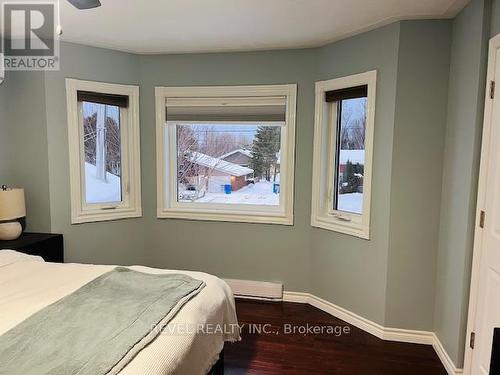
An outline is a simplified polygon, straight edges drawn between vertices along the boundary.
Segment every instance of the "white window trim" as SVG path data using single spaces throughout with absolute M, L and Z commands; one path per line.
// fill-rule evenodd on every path
M 67 78 L 66 83 L 68 134 L 71 201 L 71 223 L 73 224 L 130 218 L 142 216 L 140 173 L 140 136 L 139 113 L 139 86 L 113 84 L 73 79 Z M 117 203 L 89 204 L 85 203 L 84 161 L 82 157 L 83 146 L 80 134 L 82 130 L 80 107 L 77 101 L 77 91 L 88 91 L 111 94 L 127 95 L 130 99 L 126 117 L 121 118 L 122 178 L 122 202 Z
M 316 82 L 315 89 L 316 102 L 315 107 L 314 143 L 313 168 L 311 226 L 343 233 L 365 239 L 370 239 L 370 218 L 373 146 L 375 114 L 376 79 L 376 70 L 368 72 L 330 80 Z M 330 208 L 333 193 L 334 153 L 335 149 L 334 134 L 336 130 L 335 124 L 331 120 L 335 110 L 332 105 L 325 102 L 325 92 L 345 88 L 358 86 L 360 85 L 368 85 L 366 130 L 365 131 L 365 159 L 363 185 L 363 214 L 358 214 L 341 211 L 335 211 Z
M 287 84 L 283 85 L 239 86 L 189 87 L 155 87 L 156 105 L 156 137 L 157 159 L 157 218 L 170 218 L 200 220 L 293 225 L 294 173 L 295 146 L 296 100 L 297 84 Z M 176 195 L 176 180 L 170 177 L 172 171 L 176 171 L 176 160 L 171 155 L 176 155 L 175 134 L 174 126 L 170 131 L 166 131 L 165 111 L 167 98 L 205 98 L 209 98 L 232 97 L 236 100 L 240 98 L 255 98 L 260 96 L 266 97 L 281 96 L 286 96 L 286 125 L 282 127 L 281 134 L 283 139 L 281 153 L 281 171 L 286 177 L 281 179 L 280 194 L 280 204 L 279 208 L 267 206 L 245 205 L 231 205 L 225 209 L 224 204 L 190 203 L 178 203 Z M 164 146 L 167 142 L 169 146 L 168 151 Z

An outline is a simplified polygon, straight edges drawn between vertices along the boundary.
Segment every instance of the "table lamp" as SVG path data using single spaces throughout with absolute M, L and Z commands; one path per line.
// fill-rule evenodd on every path
M 9 188 L 4 184 L 0 189 L 0 240 L 12 240 L 16 239 L 21 235 L 23 228 L 19 220 L 26 216 L 24 189 L 20 188 Z

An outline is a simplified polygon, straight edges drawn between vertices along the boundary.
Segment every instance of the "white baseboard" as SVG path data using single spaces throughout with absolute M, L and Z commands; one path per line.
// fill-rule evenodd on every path
M 433 333 L 434 339 L 432 345 L 438 356 L 445 368 L 448 374 L 463 374 L 464 372 L 462 368 L 457 368 L 447 353 L 439 339 L 435 333 Z
M 330 302 L 308 293 L 296 292 L 291 292 L 285 291 L 283 297 L 283 301 L 290 302 L 307 303 L 336 317 L 371 334 L 375 335 L 377 337 L 382 338 L 383 334 L 383 327 L 374 322 L 368 320 L 345 309 Z
M 457 369 L 434 332 L 413 330 L 385 327 L 377 323 L 356 314 L 348 310 L 309 293 L 284 291 L 283 296 L 283 301 L 301 303 L 307 303 L 338 318 L 383 340 L 432 345 L 442 363 L 449 375 L 463 374 L 463 369 Z

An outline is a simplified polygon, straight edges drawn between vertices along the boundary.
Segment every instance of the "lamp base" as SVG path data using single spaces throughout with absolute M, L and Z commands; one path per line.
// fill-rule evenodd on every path
M 18 239 L 22 232 L 22 227 L 20 223 L 16 221 L 12 222 L 0 223 L 0 240 L 13 240 Z

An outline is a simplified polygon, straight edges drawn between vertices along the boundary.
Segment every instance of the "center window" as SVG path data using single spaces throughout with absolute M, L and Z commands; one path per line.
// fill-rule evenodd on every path
M 158 217 L 292 224 L 293 220 L 293 157 L 294 151 L 295 85 L 275 86 L 179 88 L 157 88 L 157 104 L 160 108 L 158 115 L 162 119 L 158 124 L 159 176 Z

